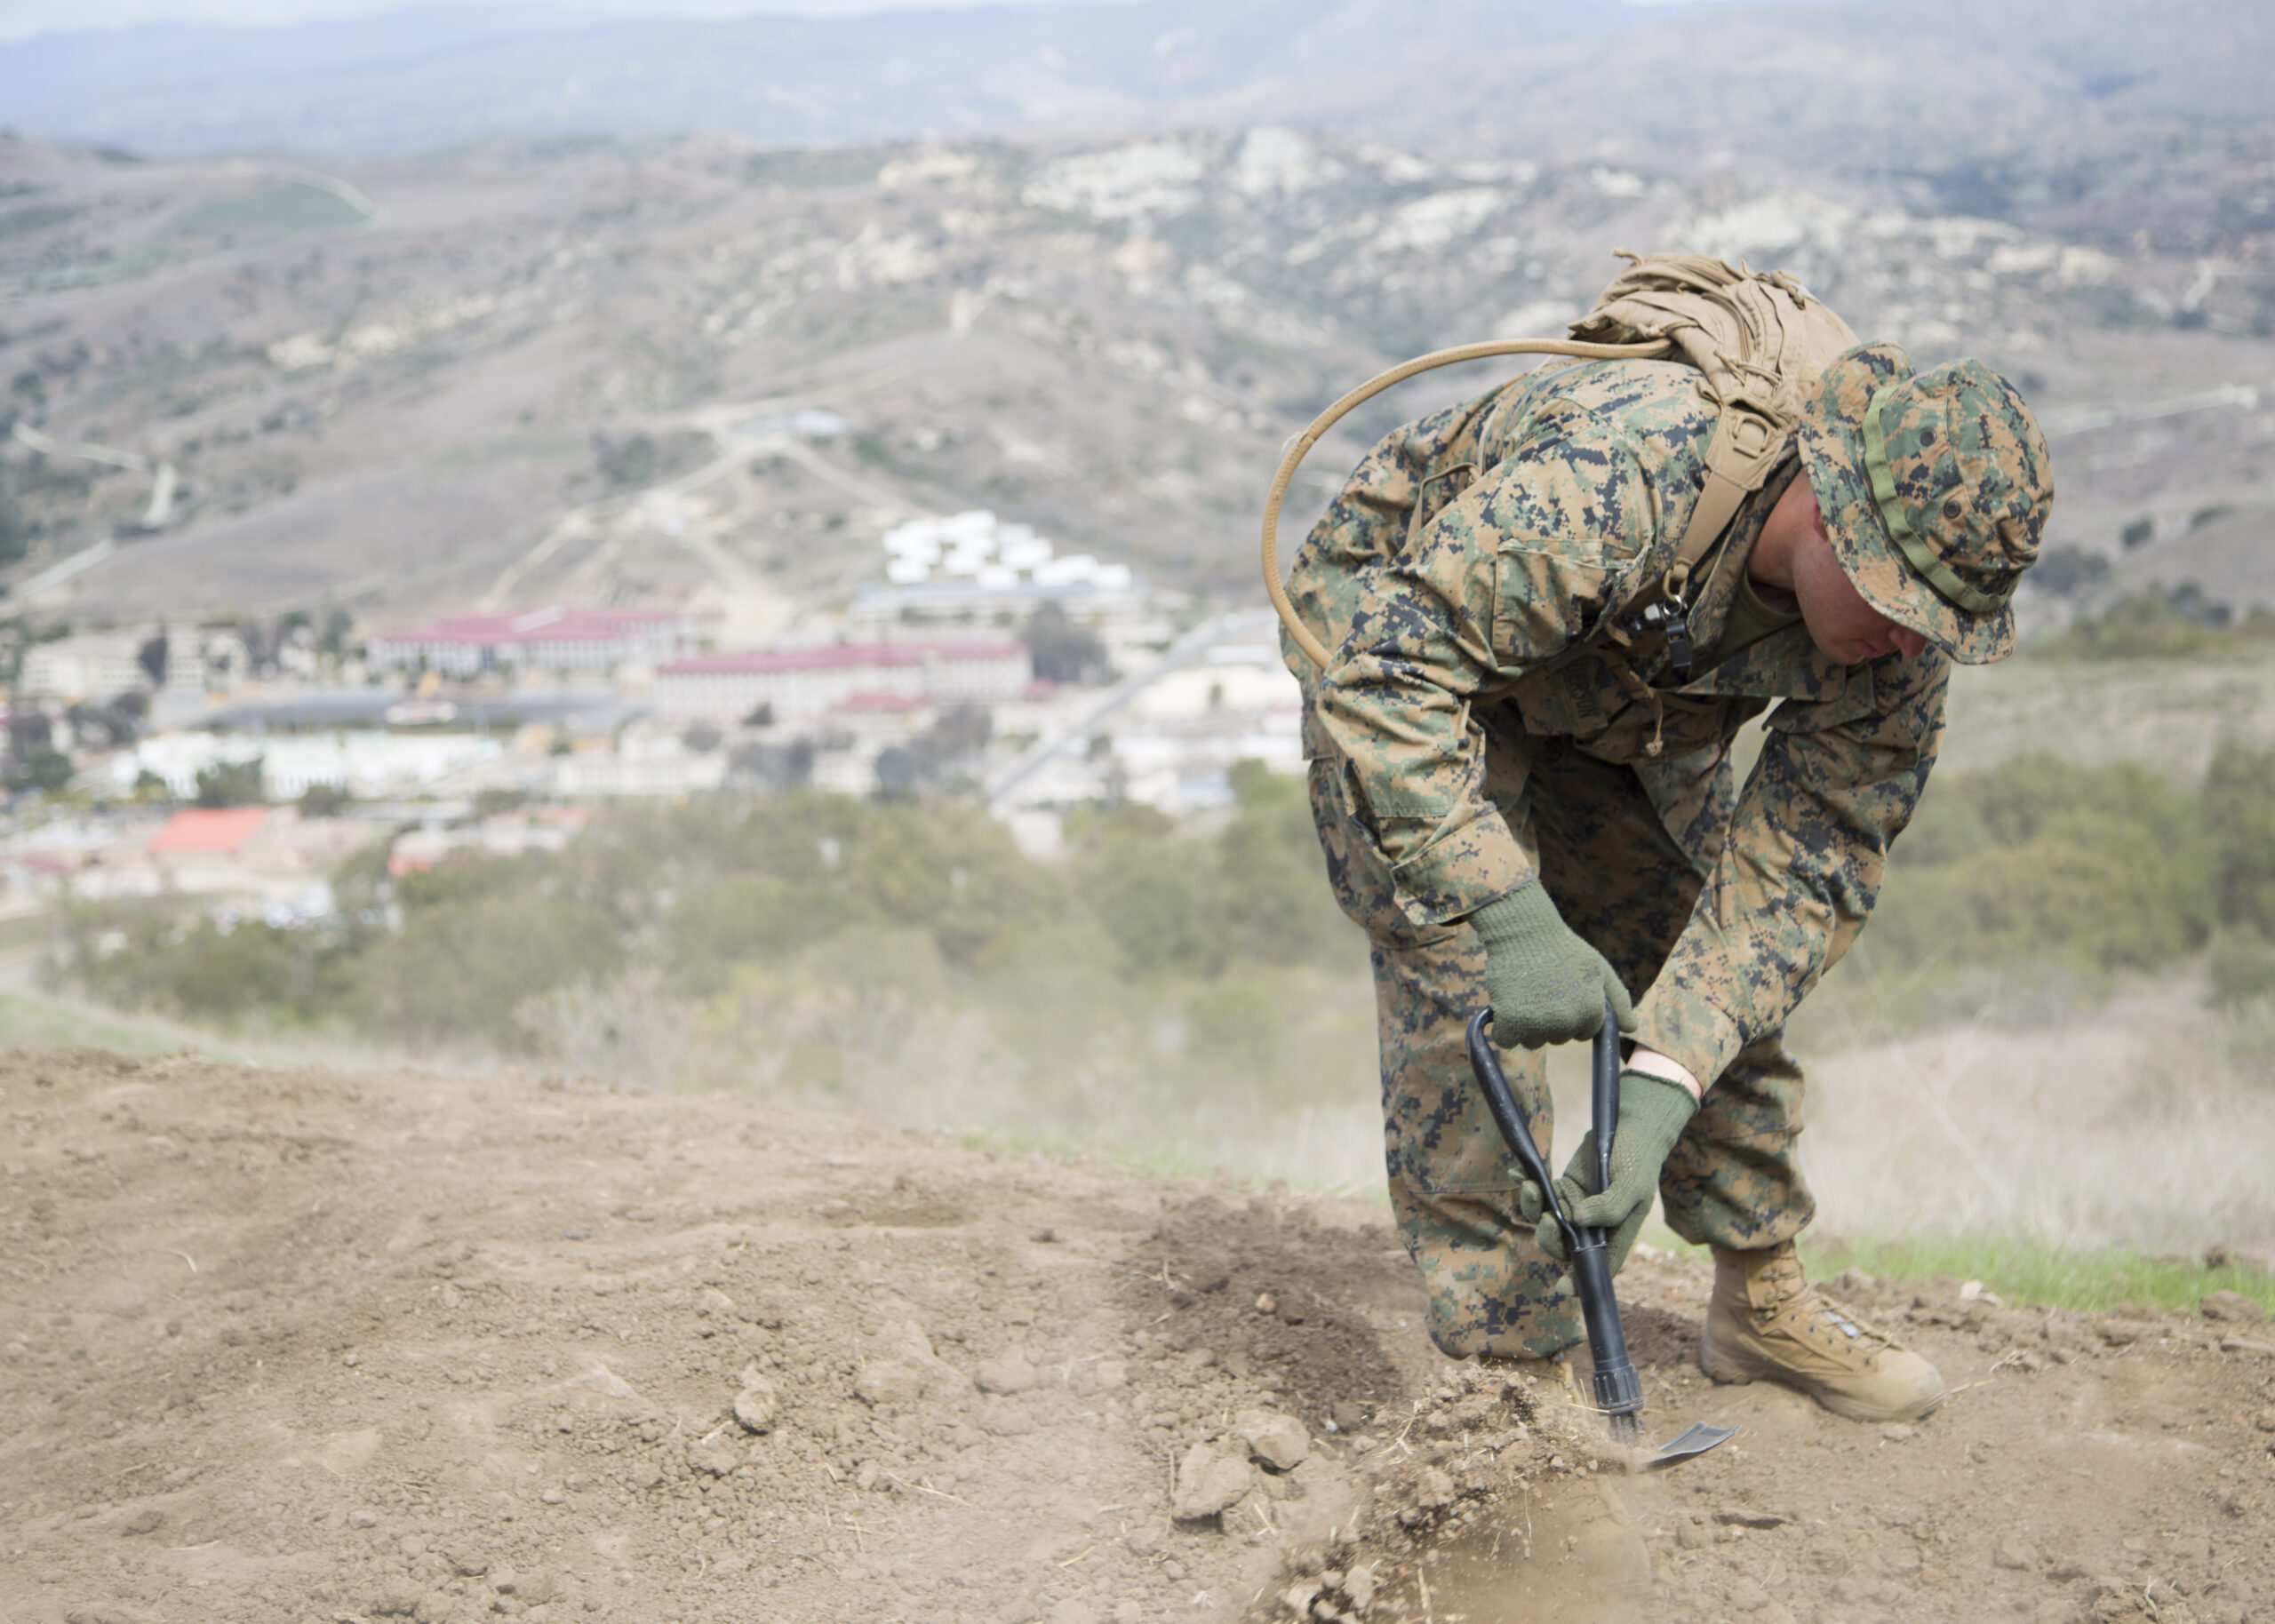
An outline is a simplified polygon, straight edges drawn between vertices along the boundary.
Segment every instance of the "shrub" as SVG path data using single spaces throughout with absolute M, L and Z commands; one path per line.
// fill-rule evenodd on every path
M 1994 964 L 2040 961 L 2099 971 L 2156 967 L 2202 946 L 2212 921 L 2210 850 L 2204 835 L 2199 799 L 2131 763 L 2086 768 L 2040 754 L 1984 773 L 1936 776 L 1910 828 L 1895 844 L 1880 906 L 1865 935 L 1877 962 L 1899 969 L 1931 962 Z

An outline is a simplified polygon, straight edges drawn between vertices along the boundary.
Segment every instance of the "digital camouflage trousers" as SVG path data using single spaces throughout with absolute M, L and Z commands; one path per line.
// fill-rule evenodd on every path
M 1352 811 L 1342 763 L 1322 759 L 1311 764 L 1311 801 L 1331 882 L 1341 907 L 1369 933 L 1377 994 L 1389 1192 L 1402 1239 L 1425 1279 L 1428 1332 L 1446 1354 L 1534 1357 L 1555 1353 L 1582 1340 L 1581 1318 L 1564 1267 L 1544 1255 L 1518 1209 L 1519 1175 L 1476 1088 L 1465 1053 L 1465 1022 L 1484 1002 L 1484 951 L 1465 923 L 1417 927 L 1396 904 L 1392 875 Z M 1719 852 L 1735 798 L 1729 762 L 1717 752 L 1659 769 L 1656 800 L 1635 768 L 1598 761 L 1562 739 L 1492 735 L 1486 786 L 1570 927 L 1603 953 L 1639 999 L 1668 954 Z M 1795 1159 L 1804 1078 L 1775 1034 L 1744 1049 L 1712 1087 L 1665 1163 L 1659 1190 L 1669 1226 L 1687 1241 L 1743 1249 L 1770 1247 L 1798 1234 L 1813 1215 L 1813 1201 Z M 1551 1146 L 1554 1117 L 1543 1054 L 1520 1050 L 1504 1055 L 1510 1085 L 1539 1145 Z

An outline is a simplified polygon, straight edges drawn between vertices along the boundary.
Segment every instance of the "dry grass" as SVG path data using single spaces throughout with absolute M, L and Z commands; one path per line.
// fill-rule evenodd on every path
M 1990 1006 L 1978 1019 L 1840 1053 L 1814 1065 L 1804 1160 L 1826 1233 L 1878 1237 L 1998 1234 L 2080 1251 L 2105 1248 L 2193 1255 L 2217 1243 L 2256 1255 L 2275 1253 L 2275 1182 L 2267 1178 L 2267 1148 L 2275 1142 L 2275 1019 L 2263 1007 L 2229 1016 L 2207 1013 L 2193 983 L 2176 980 L 2121 991 L 2085 1007 L 2037 1010 L 2023 1023 Z
M 1987 666 L 1962 666 L 1954 673 L 1941 774 L 1995 768 L 2021 756 L 2054 746 L 2076 766 L 2137 761 L 2186 784 L 2198 780 L 2223 739 L 2261 748 L 2275 745 L 2275 658 L 2250 649 L 2214 657 L 2088 662 L 2022 657 Z

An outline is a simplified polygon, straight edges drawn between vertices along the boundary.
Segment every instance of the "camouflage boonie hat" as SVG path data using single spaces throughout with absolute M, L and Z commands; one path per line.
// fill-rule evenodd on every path
M 1968 664 L 1990 663 L 2010 652 L 2016 639 L 2011 598 L 2024 570 L 2036 560 L 2054 495 L 2048 450 L 2031 412 L 2011 384 L 1976 360 L 1951 362 L 1915 375 L 1903 350 L 1889 343 L 1849 350 L 1827 369 L 1802 416 L 1796 440 L 1833 548 L 1846 574 L 1872 607 Z

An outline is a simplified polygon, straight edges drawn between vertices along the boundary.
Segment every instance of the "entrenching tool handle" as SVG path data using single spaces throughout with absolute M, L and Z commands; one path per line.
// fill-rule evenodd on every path
M 1632 1418 L 1641 1407 L 1640 1382 L 1628 1355 L 1612 1282 L 1608 1247 L 1610 1235 L 1600 1228 L 1581 1229 L 1582 1242 L 1573 1252 L 1574 1276 L 1594 1363 L 1593 1387 L 1597 1405 L 1620 1426 L 1620 1418 Z M 1592 1111 L 1597 1164 L 1597 1192 L 1609 1189 L 1612 1153 L 1619 1107 L 1621 1062 L 1616 1013 L 1607 999 L 1603 1023 L 1592 1045 Z
M 1572 1271 L 1593 1361 L 1592 1391 L 1598 1408 L 1615 1418 L 1633 1416 L 1642 1406 L 1640 1384 L 1626 1348 L 1606 1247 L 1600 1230 L 1585 1230 L 1580 1232 L 1589 1238 L 1571 1251 Z
M 1626 1351 L 1603 1232 L 1574 1225 L 1564 1212 L 1552 1177 L 1516 1105 L 1489 1036 L 1494 1012 L 1489 1007 L 1473 1015 L 1465 1032 L 1470 1062 L 1497 1126 L 1524 1172 L 1542 1190 L 1545 1211 L 1553 1216 L 1563 1233 L 1594 1363 L 1593 1394 L 1598 1407 L 1612 1418 L 1615 1433 L 1632 1432 L 1642 1401 L 1640 1381 Z M 1599 1143 L 1605 1143 L 1616 1110 L 1617 1030 L 1607 1007 L 1607 1037 L 1599 1036 L 1596 1048 Z M 1612 1066 L 1607 1117 L 1601 1070 L 1608 1052 Z
M 1593 1041 L 1592 1053 L 1592 1111 L 1597 1163 L 1597 1192 L 1608 1190 L 1611 1181 L 1612 1150 L 1619 1108 L 1621 1063 L 1618 1031 L 1614 1009 L 1607 999 L 1604 1023 Z
M 1545 1209 L 1562 1230 L 1568 1247 L 1577 1252 L 1585 1233 L 1571 1223 L 1564 1213 L 1548 1170 L 1515 1103 L 1489 1036 L 1495 1013 L 1489 1007 L 1473 1015 L 1466 1030 L 1466 1047 L 1471 1063 L 1497 1129 L 1525 1173 L 1542 1190 Z

